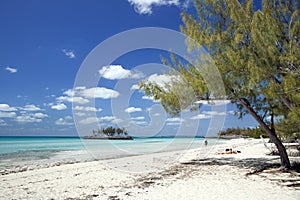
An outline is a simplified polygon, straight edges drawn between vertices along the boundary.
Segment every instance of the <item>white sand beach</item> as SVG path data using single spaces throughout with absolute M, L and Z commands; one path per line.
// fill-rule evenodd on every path
M 163 200 L 188 199 L 270 199 L 282 199 L 289 200 L 300 199 L 300 174 L 294 171 L 287 173 L 280 172 L 278 168 L 279 158 L 275 156 L 266 156 L 267 151 L 260 140 L 250 139 L 238 139 L 234 140 L 228 140 L 209 148 L 196 149 L 188 151 L 183 157 L 180 152 L 170 152 L 136 156 L 108 160 L 69 164 L 14 173 L 4 175 L 0 175 L 0 184 L 1 190 L 0 199 L 98 199 L 159 199 Z M 231 148 L 242 152 L 237 154 L 217 154 L 217 152 L 223 152 L 227 148 Z M 257 173 L 251 172 L 260 171 L 265 165 L 271 168 Z M 298 159 L 300 158 L 291 158 L 292 162 Z

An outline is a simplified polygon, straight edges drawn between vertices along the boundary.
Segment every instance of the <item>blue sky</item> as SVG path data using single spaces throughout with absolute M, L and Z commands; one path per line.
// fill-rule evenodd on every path
M 116 123 L 120 123 L 130 130 L 130 126 L 138 126 L 145 130 L 152 123 L 150 113 L 154 116 L 163 116 L 163 126 L 155 131 L 165 135 L 176 134 L 182 123 L 190 120 L 200 122 L 196 130 L 191 126 L 184 126 L 184 132 L 195 132 L 200 135 L 206 135 L 212 117 L 225 117 L 225 124 L 223 128 L 236 127 L 256 126 L 254 120 L 247 116 L 242 120 L 238 120 L 233 114 L 235 105 L 226 104 L 226 111 L 219 112 L 213 111 L 210 106 L 204 105 L 199 112 L 190 113 L 184 118 L 167 116 L 159 108 L 155 114 L 158 103 L 146 98 L 140 90 L 127 90 L 131 94 L 129 102 L 125 102 L 126 108 L 119 111 L 130 115 L 130 122 L 115 116 L 111 109 L 113 105 L 112 101 L 116 100 L 123 94 L 115 88 L 118 82 L 128 80 L 136 81 L 149 79 L 143 72 L 135 70 L 137 66 L 147 63 L 161 63 L 161 54 L 168 57 L 168 53 L 156 50 L 146 49 L 129 53 L 121 56 L 108 66 L 99 66 L 95 73 L 102 77 L 97 85 L 93 88 L 85 86 L 74 88 L 74 83 L 79 69 L 85 59 L 94 48 L 102 42 L 111 37 L 126 30 L 145 27 L 160 27 L 178 31 L 181 23 L 180 13 L 184 10 L 194 12 L 191 1 L 163 0 L 117 0 L 109 1 L 87 0 L 54 0 L 50 1 L 28 0 L 2 0 L 0 4 L 0 93 L 0 135 L 35 135 L 74 136 L 78 134 L 76 128 L 83 129 L 87 134 L 91 133 L 90 127 L 95 123 L 102 127 Z M 150 79 L 167 81 L 167 78 L 158 73 L 153 73 Z M 95 107 L 88 104 L 95 99 Z M 81 118 L 74 122 L 74 116 Z M 96 95 L 96 99 L 91 98 L 91 94 Z M 109 53 L 116 49 L 107 49 Z

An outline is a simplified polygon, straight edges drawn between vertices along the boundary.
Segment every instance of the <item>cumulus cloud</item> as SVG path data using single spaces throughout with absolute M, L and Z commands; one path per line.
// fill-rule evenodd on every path
M 77 88 L 66 90 L 63 94 L 67 96 L 61 96 L 57 98 L 58 103 L 59 102 L 63 102 L 64 101 L 74 103 L 85 104 L 89 102 L 89 99 L 95 98 L 99 98 L 106 99 L 115 98 L 119 96 L 119 94 L 117 91 L 109 89 L 102 87 L 94 87 L 90 88 L 82 87 L 75 87 Z
M 42 122 L 42 119 L 38 118 L 35 118 L 31 116 L 25 115 L 20 115 L 22 116 L 17 116 L 16 119 L 17 122 L 24 123 L 37 123 Z
M 170 126 L 179 125 L 183 122 L 185 121 L 185 120 L 181 118 L 176 117 L 174 118 L 170 118 L 166 119 L 166 123 L 167 121 L 166 125 Z
M 140 14 L 151 14 L 152 12 L 152 8 L 153 6 L 157 6 L 172 5 L 179 6 L 180 4 L 179 0 L 128 0 L 129 3 L 134 6 L 135 11 Z
M 79 122 L 79 123 L 84 124 L 88 124 L 102 122 L 110 123 L 114 123 L 114 124 L 122 121 L 122 120 L 117 118 L 113 116 L 104 116 L 99 118 L 95 117 L 89 117 L 84 119 L 80 121 Z
M 11 107 L 7 104 L 0 104 L 0 111 L 17 111 L 17 108 L 13 107 Z
M 182 122 L 185 120 L 181 118 L 176 118 L 178 117 L 174 118 L 169 118 L 165 121 L 168 122 Z
M 99 121 L 97 117 L 88 117 L 84 119 L 79 121 L 79 123 L 84 124 L 88 124 L 97 123 Z
M 65 104 L 61 103 L 54 105 L 51 106 L 51 109 L 58 110 L 63 110 L 67 109 L 67 106 Z
M 81 112 L 75 112 L 75 115 L 81 117 L 86 116 L 88 114 Z
M 139 86 L 136 84 L 135 84 L 131 86 L 130 90 L 139 90 Z
M 192 117 L 190 118 L 194 120 L 205 119 L 209 119 L 213 117 L 211 116 L 223 116 L 227 114 L 225 112 L 209 111 L 203 111 L 202 113 Z
M 4 120 L 0 119 L 0 126 L 7 126 L 8 125 Z
M 98 71 L 101 76 L 107 79 L 112 80 L 116 80 L 129 78 L 136 79 L 142 78 L 144 76 L 143 73 L 135 71 L 130 71 L 132 70 L 125 69 L 120 65 L 111 65 L 109 66 L 104 66 Z
M 125 111 L 125 112 L 130 113 L 136 112 L 140 112 L 143 110 L 141 108 L 133 107 L 128 107 L 130 108 L 126 108 Z
M 190 118 L 193 120 L 206 119 L 210 119 L 211 117 L 211 116 L 203 114 L 199 114 Z
M 230 100 L 213 100 L 209 101 L 205 100 L 200 100 L 194 103 L 196 103 L 196 104 L 211 105 L 220 106 L 228 104 L 232 103 L 231 102 Z
M 173 80 L 177 78 L 176 76 L 172 75 L 164 75 L 166 74 L 160 75 L 156 74 L 152 74 L 152 75 L 148 77 L 146 82 L 149 82 L 154 83 L 163 88 L 164 88 L 166 84 L 168 84 Z
M 99 98 L 106 99 L 115 98 L 119 96 L 119 93 L 116 91 L 102 87 L 92 87 L 94 88 L 89 88 L 81 91 L 80 93 L 83 97 L 88 98 Z
M 65 96 L 61 96 L 57 98 L 57 101 L 62 102 L 68 102 L 73 103 L 84 104 L 89 103 L 89 100 L 82 97 L 73 97 Z
M 29 115 L 34 117 L 37 118 L 43 118 L 48 117 L 48 115 L 43 113 L 42 113 L 38 112 L 40 113 L 29 114 Z
M 134 124 L 142 126 L 148 125 L 149 124 L 145 121 L 131 121 L 132 124 Z
M 144 120 L 146 118 L 143 116 L 138 116 L 140 117 L 134 117 L 130 119 L 134 121 Z
M 221 116 L 226 115 L 226 113 L 224 112 L 210 111 L 203 111 L 202 113 L 207 115 L 216 116 L 216 115 Z
M 104 117 L 100 117 L 99 120 L 100 121 L 112 121 L 110 122 L 117 120 L 117 118 L 113 116 L 102 116 Z
M 21 110 L 28 111 L 38 111 L 42 110 L 38 107 L 32 104 L 28 104 L 30 105 L 25 105 L 25 106 L 20 108 Z
M 97 109 L 95 107 L 85 106 L 75 106 L 73 109 L 73 110 L 78 111 L 93 112 L 100 112 L 103 110 L 101 108 Z
M 142 99 L 147 100 L 154 101 L 152 102 L 157 103 L 161 101 L 159 100 L 153 100 L 155 99 L 151 96 L 142 96 Z
M 0 111 L 0 118 L 12 118 L 16 116 L 16 113 L 14 112 L 6 112 Z
M 70 58 L 71 59 L 75 58 L 76 57 L 74 51 L 75 50 L 69 50 L 63 49 L 62 51 L 65 55 L 66 56 Z
M 37 123 L 42 122 L 42 119 L 48 117 L 48 115 L 43 113 L 24 113 L 21 115 L 16 117 L 15 120 L 16 121 L 22 123 Z
M 4 69 L 7 71 L 11 73 L 16 73 L 17 71 L 17 69 L 16 68 L 12 68 L 8 66 Z
M 71 116 L 65 116 L 67 117 L 60 118 L 55 121 L 55 124 L 58 125 L 63 125 L 68 126 L 73 125 L 73 121 Z

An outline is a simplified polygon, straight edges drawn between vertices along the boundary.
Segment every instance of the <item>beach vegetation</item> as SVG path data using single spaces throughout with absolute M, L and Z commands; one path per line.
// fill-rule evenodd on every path
M 169 59 L 163 58 L 163 63 L 173 69 L 165 73 L 175 78 L 163 86 L 159 85 L 154 82 L 144 81 L 140 83 L 140 88 L 144 90 L 145 94 L 156 100 L 160 100 L 161 104 L 168 113 L 175 115 L 188 108 L 192 110 L 198 109 L 202 104 L 194 104 L 198 101 L 207 101 L 213 104 L 214 100 L 229 100 L 236 105 L 239 117 L 249 114 L 253 117 L 262 129 L 276 146 L 279 152 L 282 166 L 290 169 L 290 162 L 286 150 L 278 136 L 280 128 L 275 125 L 277 117 L 283 118 L 282 124 L 294 121 L 299 124 L 300 118 L 300 37 L 300 2 L 296 0 L 262 0 L 260 5 L 254 4 L 254 0 L 195 0 L 194 4 L 197 15 L 182 12 L 183 25 L 181 27 L 181 32 L 188 36 L 187 42 L 189 50 L 204 49 L 208 54 L 202 53 L 200 58 L 192 64 L 172 54 Z M 225 86 L 226 96 L 222 93 L 219 85 L 208 85 L 206 79 L 216 79 L 219 73 Z M 219 72 L 211 70 L 213 64 Z M 213 87 L 214 92 L 210 93 Z
M 268 136 L 264 130 L 260 127 L 252 128 L 247 127 L 249 128 L 229 128 L 223 131 L 219 131 L 218 134 L 218 135 L 222 137 L 223 136 L 239 136 L 245 138 L 252 138 L 259 139 L 261 135 L 262 136 L 265 138 L 268 137 Z

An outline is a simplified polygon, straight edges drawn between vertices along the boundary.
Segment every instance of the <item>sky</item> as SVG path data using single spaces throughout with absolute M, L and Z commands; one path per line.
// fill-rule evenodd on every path
M 108 45 L 101 54 L 96 55 L 95 50 L 103 47 L 103 43 L 111 38 L 117 38 L 125 31 L 141 29 L 148 27 L 155 27 L 179 32 L 181 23 L 181 11 L 194 12 L 192 1 L 166 0 L 115 0 L 109 1 L 87 0 L 53 0 L 49 1 L 29 0 L 1 0 L 0 5 L 0 131 L 0 135 L 46 136 L 78 136 L 91 134 L 93 128 L 119 125 L 126 128 L 135 136 L 175 135 L 188 134 L 200 135 L 215 134 L 219 130 L 223 130 L 230 127 L 257 127 L 255 121 L 249 116 L 245 116 L 243 120 L 234 115 L 236 108 L 228 102 L 218 102 L 213 106 L 203 105 L 199 111 L 193 112 L 185 111 L 179 116 L 170 116 L 165 113 L 158 102 L 147 96 L 135 86 L 140 81 L 151 80 L 157 83 L 167 83 L 171 78 L 163 75 L 165 68 L 161 64 L 161 56 L 168 57 L 168 45 L 166 50 L 143 48 L 117 55 L 111 63 L 103 64 L 108 55 L 114 55 L 125 46 L 136 45 L 135 37 L 112 45 Z M 78 86 L 78 79 L 82 74 L 82 68 L 86 68 L 90 71 Z M 92 56 L 89 55 L 94 55 L 93 66 L 86 66 Z M 90 82 L 96 80 L 96 84 L 90 86 Z

